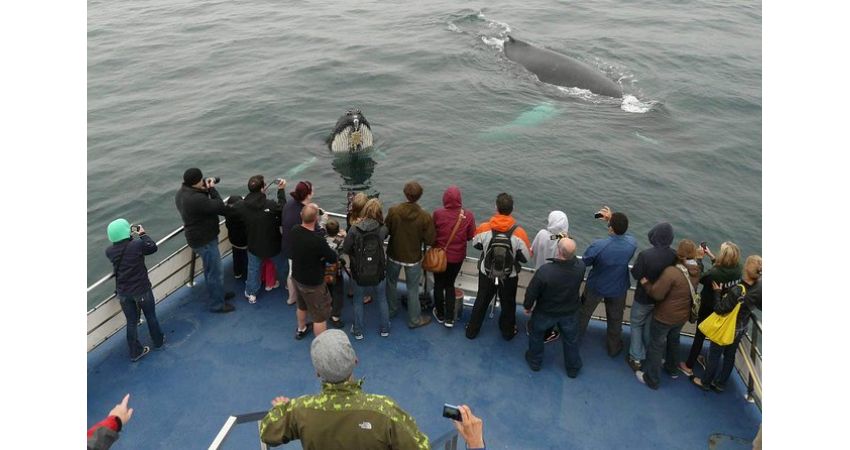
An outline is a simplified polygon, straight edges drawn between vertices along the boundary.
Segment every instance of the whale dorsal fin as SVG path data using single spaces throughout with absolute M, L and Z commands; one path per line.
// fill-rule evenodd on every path
M 514 44 L 515 40 L 512 36 L 508 34 L 507 37 L 507 41 Z

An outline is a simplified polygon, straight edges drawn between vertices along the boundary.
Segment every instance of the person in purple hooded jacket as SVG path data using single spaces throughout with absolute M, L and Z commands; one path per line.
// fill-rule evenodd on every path
M 433 310 L 434 318 L 448 328 L 453 327 L 455 312 L 455 294 L 454 285 L 466 255 L 467 242 L 474 238 L 476 226 L 473 213 L 469 210 L 462 207 L 462 198 L 460 189 L 454 185 L 450 185 L 443 194 L 443 207 L 434 211 L 433 220 L 436 230 L 435 247 L 445 248 L 447 264 L 444 272 L 434 274 L 435 285 L 434 290 L 435 306 Z M 451 234 L 456 229 L 453 237 Z

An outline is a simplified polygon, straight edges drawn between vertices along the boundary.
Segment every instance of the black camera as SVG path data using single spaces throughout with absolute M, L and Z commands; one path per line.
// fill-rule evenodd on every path
M 318 215 L 321 216 L 325 214 L 325 211 L 323 210 L 324 209 L 318 208 Z
M 212 179 L 213 180 L 215 184 L 219 184 L 221 180 L 220 177 L 208 177 L 206 180 Z
M 564 232 L 556 234 L 550 236 L 550 240 L 558 240 L 563 239 L 569 237 L 567 233 L 562 233 Z
M 603 214 L 600 212 L 598 212 L 594 214 L 594 218 L 597 218 L 598 219 L 603 217 Z
M 458 421 L 462 421 L 462 416 L 458 407 L 454 405 L 444 404 L 442 415 L 443 417 Z
M 134 224 L 136 225 L 131 225 L 131 232 L 136 233 L 138 233 L 141 227 L 141 224 Z

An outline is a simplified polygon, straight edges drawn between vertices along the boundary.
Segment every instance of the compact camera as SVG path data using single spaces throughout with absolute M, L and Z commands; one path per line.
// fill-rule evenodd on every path
M 562 233 L 564 232 L 556 234 L 550 236 L 550 240 L 558 240 L 563 239 L 569 237 L 567 233 Z
M 136 225 L 131 225 L 131 232 L 134 233 L 138 233 L 141 227 L 141 224 L 134 224 Z

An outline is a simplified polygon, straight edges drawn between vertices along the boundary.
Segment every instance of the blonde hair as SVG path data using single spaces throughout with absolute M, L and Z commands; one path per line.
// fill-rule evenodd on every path
M 368 196 L 362 192 L 358 192 L 353 198 L 351 204 L 351 220 L 354 221 L 362 217 L 363 211 L 365 206 L 369 200 Z
M 737 245 L 730 241 L 726 241 L 721 244 L 719 253 L 715 262 L 715 266 L 726 267 L 735 267 L 739 265 L 740 259 L 740 250 Z
M 762 266 L 762 260 L 761 256 L 757 255 L 751 255 L 747 257 L 745 262 L 744 271 L 749 277 L 753 279 L 757 279 L 761 276 Z
M 373 198 L 368 200 L 362 210 L 361 218 L 369 218 L 373 219 L 382 224 L 383 224 L 384 220 L 382 210 L 382 206 L 381 202 L 377 198 Z

